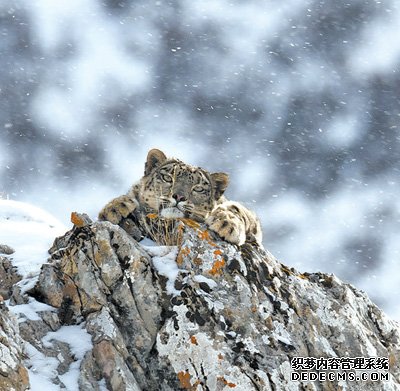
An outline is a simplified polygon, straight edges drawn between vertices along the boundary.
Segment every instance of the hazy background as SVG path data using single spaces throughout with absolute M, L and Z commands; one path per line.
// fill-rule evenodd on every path
M 208 169 L 228 172 L 232 178 L 228 197 L 245 202 L 260 215 L 264 228 L 264 244 L 283 262 L 300 270 L 331 272 L 363 289 L 392 316 L 400 320 L 400 219 L 399 180 L 400 134 L 398 126 L 400 113 L 400 10 L 398 1 L 291 0 L 201 1 L 50 0 L 20 1 L 0 1 L 0 190 L 4 197 L 31 202 L 46 209 L 67 224 L 71 210 L 87 212 L 94 218 L 105 201 L 124 192 L 142 175 L 145 156 L 150 147 L 159 147 L 169 155 Z

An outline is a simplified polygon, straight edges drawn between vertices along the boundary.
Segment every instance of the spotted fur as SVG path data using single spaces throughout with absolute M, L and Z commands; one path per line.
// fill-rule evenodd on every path
M 224 240 L 241 246 L 246 240 L 255 241 L 261 244 L 262 238 L 260 223 L 255 214 L 239 203 L 227 200 L 223 195 L 228 185 L 229 179 L 228 175 L 224 173 L 210 173 L 204 169 L 186 164 L 176 159 L 168 159 L 161 150 L 153 149 L 148 152 L 144 175 L 137 184 L 133 185 L 127 194 L 116 198 L 109 202 L 101 211 L 99 215 L 99 220 L 106 220 L 121 226 L 137 239 L 145 236 L 154 239 L 153 218 L 172 221 L 182 218 L 191 219 L 201 223 L 205 223 Z

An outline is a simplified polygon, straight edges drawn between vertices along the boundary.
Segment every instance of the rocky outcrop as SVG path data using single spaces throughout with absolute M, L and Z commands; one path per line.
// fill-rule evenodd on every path
M 5 304 L 2 297 L 0 295 L 0 390 L 15 391 L 22 391 L 28 389 L 29 384 L 27 371 L 23 364 L 23 341 L 19 333 L 18 325 L 15 316 L 10 313 Z
M 19 329 L 16 317 L 9 311 L 4 301 L 6 299 L 8 299 L 15 283 L 22 279 L 17 273 L 15 267 L 13 267 L 11 260 L 4 256 L 0 256 L 0 390 L 12 390 L 19 391 L 25 390 L 29 387 L 28 373 L 23 363 L 23 340 L 20 335 Z M 8 246 L 4 245 L 0 245 L 0 254 L 12 254 L 14 251 Z
M 0 294 L 4 299 L 8 299 L 14 286 L 17 282 L 21 280 L 21 276 L 19 276 L 16 269 L 12 264 L 11 260 L 9 258 L 0 255 Z
M 0 244 L 0 254 L 10 255 L 14 253 L 16 251 L 11 247 L 7 245 L 1 244 Z
M 300 273 L 276 261 L 273 256 L 253 243 L 247 243 L 240 248 L 218 240 L 202 226 L 186 220 L 180 227 L 180 241 L 178 247 L 153 247 L 137 243 L 123 229 L 108 222 L 94 222 L 75 214 L 73 229 L 54 242 L 49 262 L 44 264 L 35 288 L 18 295 L 28 301 L 47 304 L 40 313 L 40 319 L 28 319 L 21 324 L 21 333 L 31 349 L 58 360 L 52 378 L 53 384 L 65 384 L 63 376 L 69 367 L 76 365 L 80 390 L 179 390 L 398 390 L 400 386 L 400 329 L 398 324 L 390 320 L 361 292 L 332 275 Z M 381 357 L 389 359 L 390 368 L 387 381 L 346 381 L 342 379 L 327 381 L 291 381 L 291 360 L 298 357 L 331 358 Z M 92 343 L 77 355 L 68 344 L 51 337 L 68 325 L 85 329 Z M 361 365 L 357 373 L 364 372 Z

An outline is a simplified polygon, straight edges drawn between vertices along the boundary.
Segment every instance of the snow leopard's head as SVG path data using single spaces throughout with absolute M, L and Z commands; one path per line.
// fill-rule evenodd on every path
M 203 223 L 205 219 L 214 208 L 217 202 L 221 197 L 228 186 L 229 178 L 227 174 L 223 173 L 210 173 L 199 167 L 194 167 L 176 159 L 168 159 L 163 152 L 157 149 L 153 149 L 148 152 L 147 160 L 145 166 L 145 173 L 141 181 L 141 202 L 154 211 L 162 218 L 189 218 Z

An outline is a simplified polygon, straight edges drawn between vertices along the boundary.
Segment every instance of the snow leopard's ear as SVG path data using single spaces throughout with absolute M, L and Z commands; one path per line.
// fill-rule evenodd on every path
M 229 178 L 228 174 L 224 173 L 212 173 L 211 176 L 212 185 L 214 190 L 215 199 L 218 200 L 223 194 L 227 187 L 229 183 Z
M 162 164 L 167 158 L 165 154 L 161 151 L 157 149 L 152 149 L 148 152 L 147 159 L 145 165 L 145 173 L 144 171 L 145 176 L 149 175 L 154 169 Z

